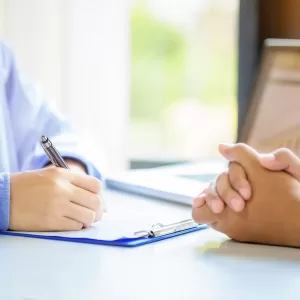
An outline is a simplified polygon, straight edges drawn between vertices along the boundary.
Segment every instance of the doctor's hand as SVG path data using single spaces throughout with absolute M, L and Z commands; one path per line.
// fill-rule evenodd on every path
M 299 234 L 300 228 L 300 183 L 296 178 L 284 171 L 270 171 L 263 167 L 258 153 L 251 148 L 245 145 L 238 145 L 236 150 L 240 158 L 238 162 L 243 169 L 247 179 L 251 187 L 251 195 L 246 205 L 242 211 L 237 212 L 225 205 L 221 212 L 214 213 L 207 204 L 198 206 L 196 199 L 193 208 L 193 217 L 196 222 L 209 224 L 213 228 L 221 232 L 238 241 L 251 242 L 266 244 L 290 246 L 300 247 L 300 238 Z M 229 174 L 223 174 L 224 182 L 230 182 Z M 212 185 L 211 189 L 219 190 L 218 182 Z
M 199 207 L 207 203 L 213 212 L 218 213 L 222 212 L 226 205 L 236 212 L 240 212 L 244 209 L 248 199 L 251 197 L 252 189 L 249 183 L 244 168 L 239 164 L 245 154 L 240 148 L 247 147 L 243 144 L 231 145 L 222 144 L 219 148 L 220 153 L 231 162 L 228 171 L 223 172 L 217 177 L 216 184 L 212 184 L 205 190 L 194 200 L 197 206 Z M 291 175 L 300 182 L 300 159 L 292 152 L 288 149 L 282 148 L 268 154 L 257 154 L 261 165 L 265 168 L 272 171 L 285 171 Z
M 38 170 L 20 173 L 15 173 L 10 175 L 10 216 L 9 229 L 17 231 L 60 231 L 79 230 L 83 228 L 88 227 L 97 220 L 101 219 L 103 211 L 101 199 L 99 195 L 101 190 L 101 184 L 99 180 L 93 177 L 73 171 L 61 168 L 47 168 Z

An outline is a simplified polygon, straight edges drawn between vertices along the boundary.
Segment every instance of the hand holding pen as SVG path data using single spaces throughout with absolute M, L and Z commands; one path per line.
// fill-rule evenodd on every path
M 17 231 L 65 231 L 78 230 L 89 227 L 96 221 L 101 220 L 103 213 L 103 206 L 101 198 L 101 182 L 97 179 L 91 176 L 77 172 L 71 171 L 49 139 L 43 137 L 41 142 L 50 160 L 58 168 L 44 168 L 31 171 L 10 174 L 10 183 L 11 191 L 10 208 L 9 229 Z
M 49 159 L 52 163 L 54 165 L 57 167 L 68 169 L 71 169 L 63 158 L 50 140 L 50 139 L 43 135 L 41 138 L 41 145 L 47 155 Z M 105 202 L 103 200 L 103 209 L 106 213 L 107 211 L 107 206 Z

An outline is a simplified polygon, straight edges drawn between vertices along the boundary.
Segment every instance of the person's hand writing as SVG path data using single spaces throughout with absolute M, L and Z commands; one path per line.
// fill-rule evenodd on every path
M 65 159 L 65 161 L 73 172 L 75 172 L 83 174 L 87 174 L 87 171 L 85 165 L 80 162 L 76 160 L 70 159 Z M 103 199 L 102 196 L 102 189 L 100 189 L 98 194 L 101 199 L 103 207 L 103 211 L 106 212 L 108 211 L 107 206 L 107 205 Z M 45 167 L 48 168 L 57 168 L 51 163 L 50 163 Z M 97 213 L 96 221 L 100 220 L 99 219 L 98 215 Z
M 252 194 L 245 207 L 242 212 L 236 212 L 226 205 L 222 212 L 214 213 L 206 203 L 199 207 L 195 199 L 193 210 L 193 217 L 196 222 L 209 224 L 215 229 L 226 234 L 230 237 L 238 241 L 253 242 L 267 244 L 293 246 L 300 247 L 300 238 L 299 234 L 300 228 L 300 185 L 299 181 L 286 172 L 282 171 L 273 172 L 266 169 L 261 165 L 261 161 L 258 154 L 252 149 L 245 145 L 232 146 L 238 158 L 236 162 L 240 164 L 244 170 L 252 189 Z M 207 191 L 213 190 L 218 191 L 220 184 L 220 180 Z M 230 166 L 228 174 L 223 175 L 223 182 L 229 182 Z
M 17 231 L 53 231 L 78 230 L 84 227 L 88 227 L 94 222 L 101 219 L 103 211 L 100 195 L 101 189 L 101 183 L 97 178 L 69 170 L 55 167 L 20 173 L 11 174 L 10 178 L 11 184 L 10 218 L 9 229 Z

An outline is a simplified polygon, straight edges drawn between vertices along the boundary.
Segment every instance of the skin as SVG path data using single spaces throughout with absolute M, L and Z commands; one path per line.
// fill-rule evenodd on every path
M 195 199 L 199 207 L 206 202 L 213 212 L 218 213 L 222 211 L 226 205 L 238 213 L 243 210 L 247 201 L 251 196 L 252 190 L 247 178 L 245 171 L 239 162 L 242 158 L 238 156 L 237 148 L 246 146 L 242 144 L 232 145 L 221 144 L 219 148 L 221 155 L 222 155 L 231 162 L 229 170 L 224 172 L 219 175 L 215 183 L 213 183 Z M 284 171 L 290 174 L 300 182 L 300 161 L 298 157 L 288 149 L 281 148 L 275 151 L 274 153 L 264 154 L 257 153 L 261 165 L 267 169 L 273 171 Z M 226 182 L 227 172 L 229 176 L 229 181 Z M 216 186 L 218 186 L 218 191 L 216 191 Z
M 220 149 L 224 156 L 231 161 L 228 171 L 220 174 L 216 183 L 212 184 L 195 199 L 192 214 L 195 221 L 199 223 L 207 223 L 213 228 L 226 234 L 237 241 L 276 245 L 300 247 L 300 239 L 299 235 L 300 227 L 300 183 L 296 176 L 299 165 L 299 160 L 282 150 L 270 155 L 261 155 L 246 145 L 240 144 L 232 146 L 225 146 Z M 234 207 L 232 199 L 240 199 L 243 204 L 239 207 Z
M 86 175 L 84 166 L 75 161 L 67 160 L 71 170 L 54 167 L 50 165 L 43 169 L 26 172 L 10 174 L 11 186 L 10 217 L 9 229 L 19 231 L 59 231 L 78 230 L 88 227 L 96 221 L 101 219 L 103 212 L 101 197 L 101 182 L 97 179 L 91 176 Z

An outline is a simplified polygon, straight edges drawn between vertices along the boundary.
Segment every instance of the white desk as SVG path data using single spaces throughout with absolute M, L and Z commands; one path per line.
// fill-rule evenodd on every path
M 222 235 L 210 229 L 135 248 L 122 248 L 23 238 L 0 236 L 0 299 L 9 300 L 37 300 L 118 299 L 127 300 L 146 299 L 202 299 L 206 300 L 213 299 L 237 300 L 252 299 L 276 299 L 287 300 L 300 298 L 300 250 L 288 248 L 272 247 L 234 243 Z M 128 218 L 137 217 L 137 211 L 141 210 L 140 218 L 152 218 L 155 214 L 159 219 L 171 215 L 185 218 L 190 216 L 190 208 L 110 192 L 106 196 L 109 206 L 109 212 L 117 218 L 122 217 Z

